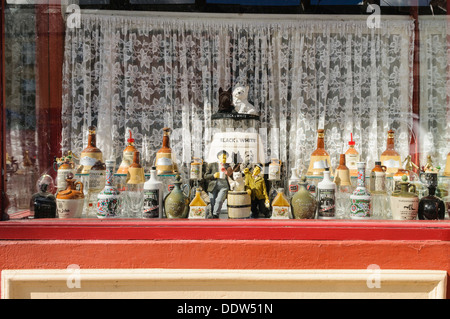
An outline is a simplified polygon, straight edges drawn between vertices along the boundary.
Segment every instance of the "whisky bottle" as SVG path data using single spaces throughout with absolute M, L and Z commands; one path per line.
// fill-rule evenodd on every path
M 398 170 L 401 166 L 401 158 L 399 153 L 395 149 L 395 138 L 393 130 L 389 130 L 388 133 L 386 150 L 382 153 L 380 158 L 382 165 L 386 167 L 386 175 L 391 178 Z
M 309 167 L 306 175 L 323 175 L 325 167 L 329 167 L 329 171 L 332 176 L 330 156 L 328 152 L 325 149 L 325 144 L 324 140 L 325 136 L 324 129 L 319 129 L 317 139 L 317 147 L 311 155 Z

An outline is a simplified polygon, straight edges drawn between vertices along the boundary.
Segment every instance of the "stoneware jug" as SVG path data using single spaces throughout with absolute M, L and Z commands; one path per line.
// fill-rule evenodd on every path
M 292 211 L 294 219 L 314 219 L 317 207 L 317 203 L 314 195 L 311 194 L 307 189 L 307 184 L 306 177 L 302 175 L 301 181 L 299 184 L 299 189 L 297 193 L 293 197 L 291 201 Z
M 183 191 L 181 187 L 182 182 L 178 175 L 176 182 L 174 182 L 174 187 L 170 193 L 166 196 L 164 204 L 165 213 L 167 218 L 172 219 L 183 218 L 187 218 L 189 213 L 189 198 Z
M 84 202 L 85 197 L 83 191 L 83 184 L 75 179 L 73 179 L 73 175 L 69 174 L 68 178 L 66 180 L 67 184 L 67 188 L 65 190 L 58 192 L 56 197 L 57 211 L 58 218 L 62 219 L 73 218 L 81 218 L 83 210 Z M 79 190 L 77 190 L 77 186 L 79 186 Z

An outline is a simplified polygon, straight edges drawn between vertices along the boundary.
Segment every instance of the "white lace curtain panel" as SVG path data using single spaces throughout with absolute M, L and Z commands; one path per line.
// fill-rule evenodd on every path
M 285 177 L 291 167 L 308 168 L 310 153 L 316 148 L 317 128 L 326 128 L 326 147 L 330 154 L 333 168 L 338 164 L 339 154 L 346 151 L 351 132 L 364 161 L 371 167 L 385 148 L 387 131 L 392 128 L 396 131 L 396 147 L 403 159 L 408 154 L 413 121 L 412 106 L 413 20 L 400 17 L 383 20 L 380 29 L 368 29 L 365 19 L 319 18 L 256 18 L 248 16 L 215 17 L 156 15 L 133 16 L 122 14 L 82 12 L 81 28 L 67 30 L 63 76 L 62 151 L 71 150 L 78 154 L 86 146 L 88 126 L 95 125 L 98 129 L 98 145 L 106 158 L 114 158 L 119 164 L 126 142 L 127 130 L 131 129 L 147 166 L 152 162 L 161 144 L 163 127 L 172 127 L 171 145 L 181 165 L 188 165 L 194 157 L 205 158 L 208 144 L 212 140 L 210 116 L 218 109 L 218 92 L 220 87 L 225 89 L 239 85 L 250 85 L 249 101 L 261 111 L 261 135 L 266 151 L 266 159 L 279 158 L 284 164 Z M 434 128 L 431 134 L 440 135 Z

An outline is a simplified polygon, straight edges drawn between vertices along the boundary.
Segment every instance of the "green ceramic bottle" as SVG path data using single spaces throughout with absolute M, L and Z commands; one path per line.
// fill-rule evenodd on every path
M 400 184 L 401 190 L 392 193 L 390 199 L 392 214 L 394 220 L 414 220 L 417 218 L 419 202 L 419 199 L 413 190 L 411 193 L 409 190 L 410 184 L 406 175 L 403 175 L 402 180 Z
M 166 217 L 170 219 L 187 218 L 189 213 L 189 198 L 184 193 L 181 188 L 182 183 L 179 175 L 174 183 L 174 187 L 172 191 L 167 195 L 164 202 L 164 206 Z
M 317 207 L 317 203 L 315 197 L 307 190 L 307 186 L 306 177 L 303 175 L 299 184 L 299 189 L 294 195 L 291 200 L 291 205 L 294 219 L 314 219 Z

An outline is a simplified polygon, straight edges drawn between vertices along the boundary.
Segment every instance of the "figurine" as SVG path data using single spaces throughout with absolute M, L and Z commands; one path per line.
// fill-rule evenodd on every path
M 244 87 L 242 86 L 237 86 L 233 91 L 233 103 L 236 108 L 240 114 L 246 114 L 257 115 L 257 112 L 252 104 L 249 103 L 247 99 L 248 98 L 249 86 Z
M 225 91 L 221 88 L 219 88 L 219 108 L 218 113 L 236 113 L 235 108 L 232 101 L 232 90 L 231 88 L 226 91 Z
M 269 197 L 267 192 L 264 178 L 260 175 L 262 168 L 262 164 L 256 164 L 251 174 L 249 168 L 244 168 L 245 180 L 245 184 L 248 188 L 248 192 L 251 197 L 251 204 L 252 218 L 258 218 L 260 212 L 266 217 L 269 217 L 268 209 L 270 205 Z
M 233 191 L 240 192 L 245 190 L 245 182 L 241 172 L 239 171 L 235 171 L 233 172 L 233 176 L 232 180 L 230 177 L 229 180 L 230 190 Z
M 224 150 L 218 152 L 217 156 L 218 162 L 213 163 L 209 163 L 204 174 L 204 178 L 207 183 L 207 191 L 209 195 L 211 206 L 211 217 L 214 218 L 219 218 L 219 217 L 223 203 L 227 197 L 227 193 L 230 188 L 227 176 L 232 176 L 232 170 L 231 166 L 227 162 L 228 153 Z

